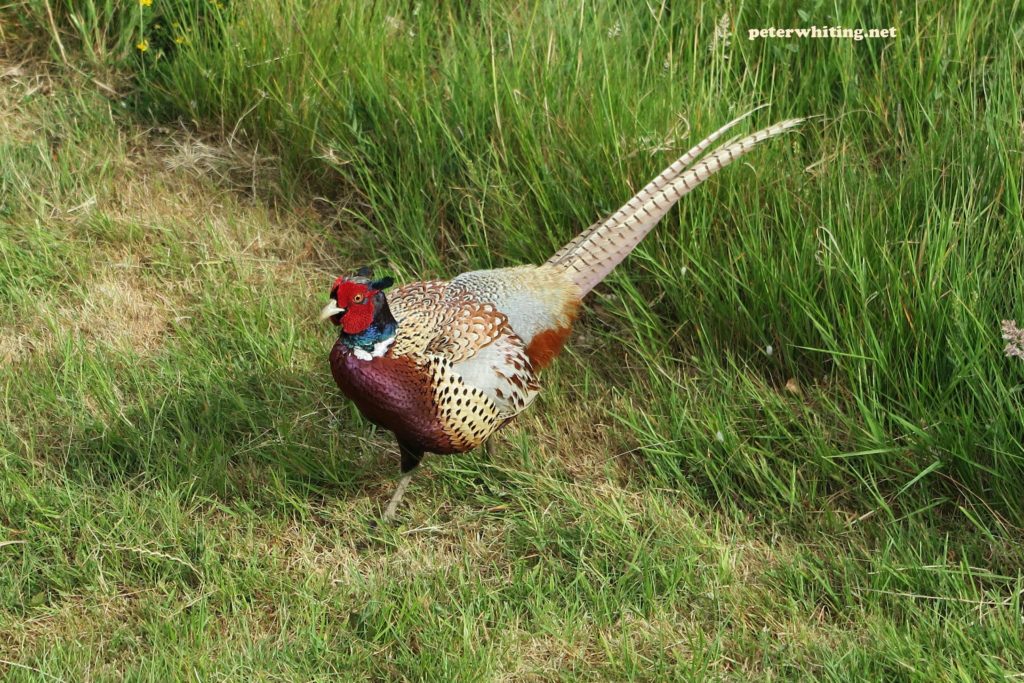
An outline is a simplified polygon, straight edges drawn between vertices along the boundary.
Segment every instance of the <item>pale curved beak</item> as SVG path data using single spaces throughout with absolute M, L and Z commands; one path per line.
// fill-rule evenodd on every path
M 331 299 L 327 305 L 322 309 L 319 318 L 321 321 L 326 320 L 337 314 L 345 314 L 346 309 L 338 307 L 335 299 Z

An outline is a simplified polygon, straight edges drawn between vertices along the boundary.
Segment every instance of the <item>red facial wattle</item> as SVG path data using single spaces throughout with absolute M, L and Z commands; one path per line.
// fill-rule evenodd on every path
M 342 327 L 345 333 L 350 334 L 356 334 L 365 330 L 373 323 L 374 312 L 372 303 L 368 302 L 361 304 L 353 304 L 348 308 L 341 321 Z
M 336 323 L 341 325 L 345 334 L 356 334 L 365 330 L 373 323 L 374 313 L 373 297 L 377 292 L 363 284 L 339 278 L 332 290 L 332 296 L 336 301 L 336 305 L 345 311 L 336 318 L 332 318 Z

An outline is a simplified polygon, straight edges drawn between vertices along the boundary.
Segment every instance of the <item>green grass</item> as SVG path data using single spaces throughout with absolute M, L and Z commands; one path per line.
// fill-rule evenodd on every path
M 615 4 L 379 3 L 341 10 L 330 3 L 262 0 L 246 5 L 154 0 L 153 4 L 26 0 L 0 9 L 0 327 L 0 669 L 12 680 L 92 679 L 649 680 L 681 679 L 998 680 L 1024 673 L 1021 621 L 1024 427 L 1024 362 L 1003 356 L 999 320 L 1024 317 L 1022 186 L 1024 18 L 1018 5 L 859 9 L 852 3 L 623 7 Z M 754 123 L 818 115 L 690 194 L 591 299 L 567 354 L 545 375 L 543 397 L 484 454 L 432 460 L 411 486 L 398 527 L 377 524 L 398 467 L 394 445 L 340 397 L 325 367 L 332 332 L 314 321 L 332 277 L 368 262 L 405 280 L 543 259 L 573 234 L 618 205 L 696 139 L 748 108 L 771 101 Z M 816 25 L 899 27 L 895 41 L 746 40 L 746 28 Z M 713 38 L 723 13 L 730 19 L 729 44 Z

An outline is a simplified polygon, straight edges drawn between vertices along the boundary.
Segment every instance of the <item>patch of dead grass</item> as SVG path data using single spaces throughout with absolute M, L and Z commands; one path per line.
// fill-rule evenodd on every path
M 83 341 L 88 349 L 103 347 L 145 355 L 159 348 L 162 338 L 170 328 L 171 316 L 177 305 L 164 289 L 155 288 L 113 266 L 105 269 L 89 281 L 81 285 L 84 295 L 79 298 L 68 295 L 63 302 L 58 294 L 48 294 L 36 301 L 34 313 L 11 326 L 0 327 L 0 367 L 25 361 L 33 354 L 46 354 L 67 339 Z
M 150 351 L 158 346 L 160 338 L 168 328 L 169 312 L 174 310 L 174 304 L 162 290 L 146 286 L 135 278 L 113 279 L 110 273 L 105 273 L 104 277 L 93 283 L 84 310 L 64 319 L 67 324 L 76 328 L 77 333 L 114 348 L 125 348 L 141 354 Z
M 46 73 L 25 65 L 0 61 L 0 140 L 22 143 L 30 141 L 39 129 L 38 120 L 21 103 L 32 95 L 49 93 L 52 88 L 52 81 Z
M 68 338 L 84 341 L 90 349 L 102 346 L 144 355 L 158 350 L 178 317 L 185 318 L 191 303 L 204 293 L 205 281 L 195 270 L 209 264 L 236 263 L 247 284 L 320 289 L 330 280 L 322 240 L 306 227 L 314 220 L 314 212 L 277 212 L 236 192 L 237 182 L 224 186 L 225 178 L 256 178 L 270 175 L 268 159 L 233 146 L 218 147 L 184 130 L 127 128 L 123 148 L 110 150 L 114 181 L 85 206 L 57 208 L 52 226 L 87 249 L 95 265 L 87 280 L 74 284 L 74 295 L 47 292 L 25 309 L 19 319 L 0 323 L 0 368 L 17 364 L 38 353 L 47 353 Z M 25 67 L 0 63 L 0 136 L 28 142 L 44 134 L 44 110 L 16 106 L 25 96 L 55 86 L 45 74 L 32 73 Z M 164 254 L 168 244 L 183 245 L 196 256 L 192 269 L 181 263 L 182 275 L 173 281 L 151 277 L 146 265 Z M 112 231 L 92 225 L 100 218 L 115 226 Z
M 159 156 L 163 167 L 169 173 L 203 179 L 215 178 L 218 186 L 258 196 L 262 190 L 275 188 L 279 182 L 278 165 L 275 157 L 261 154 L 258 148 L 237 144 L 233 135 L 223 140 L 200 136 L 193 131 L 184 128 L 174 129 L 161 128 L 154 131 L 159 135 L 150 146 Z
M 691 619 L 669 615 L 645 617 L 628 611 L 613 626 L 602 628 L 585 622 L 578 624 L 579 628 L 560 636 L 519 632 L 514 640 L 512 665 L 499 678 L 504 681 L 532 681 L 548 680 L 557 673 L 567 671 L 594 671 L 613 664 L 610 653 L 633 652 L 641 658 L 649 657 L 653 661 L 661 661 L 667 653 L 673 660 L 690 660 L 693 653 L 690 644 L 700 630 L 700 625 Z
M 147 590 L 131 590 L 112 595 L 72 596 L 64 597 L 40 614 L 28 620 L 7 620 L 5 628 L 0 629 L 0 658 L 17 661 L 26 655 L 44 649 L 54 642 L 77 642 L 87 647 L 91 642 L 95 647 L 105 642 L 120 628 L 127 627 L 143 619 L 141 602 Z
M 468 559 L 478 568 L 489 567 L 499 568 L 491 563 L 491 553 L 485 540 L 497 531 L 485 531 L 481 524 L 460 524 L 456 527 L 437 526 L 408 529 L 403 532 L 403 541 L 396 545 L 376 549 L 363 547 L 356 537 L 310 534 L 308 525 L 294 523 L 285 528 L 273 539 L 266 539 L 269 546 L 263 550 L 277 557 L 283 572 L 299 577 L 315 576 L 332 585 L 354 587 L 380 581 L 387 582 L 403 577 L 453 572 Z

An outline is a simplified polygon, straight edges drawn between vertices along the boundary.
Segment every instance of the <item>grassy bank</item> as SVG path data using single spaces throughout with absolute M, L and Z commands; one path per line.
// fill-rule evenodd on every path
M 247 677 L 252 670 L 291 678 L 360 671 L 365 678 L 656 679 L 678 677 L 990 678 L 1020 672 L 1022 362 L 1003 356 L 999 320 L 1022 317 L 1022 33 L 1020 8 L 925 5 L 916 12 L 844 7 L 655 7 L 383 4 L 339 11 L 328 3 L 154 3 L 150 5 L 23 2 L 4 9 L 5 62 L 0 67 L 0 370 L 0 459 L 0 666 L 10 675 Z M 617 206 L 692 142 L 746 109 L 771 101 L 754 123 L 815 114 L 800 134 L 776 141 L 689 196 L 592 298 L 570 351 L 545 378 L 546 392 L 527 417 L 498 437 L 491 458 L 436 459 L 413 485 L 403 527 L 373 526 L 396 467 L 394 447 L 339 398 L 324 367 L 330 332 L 312 321 L 332 276 L 368 262 L 405 280 L 543 259 L 576 232 Z M 896 40 L 747 40 L 747 28 L 815 25 L 898 27 Z

